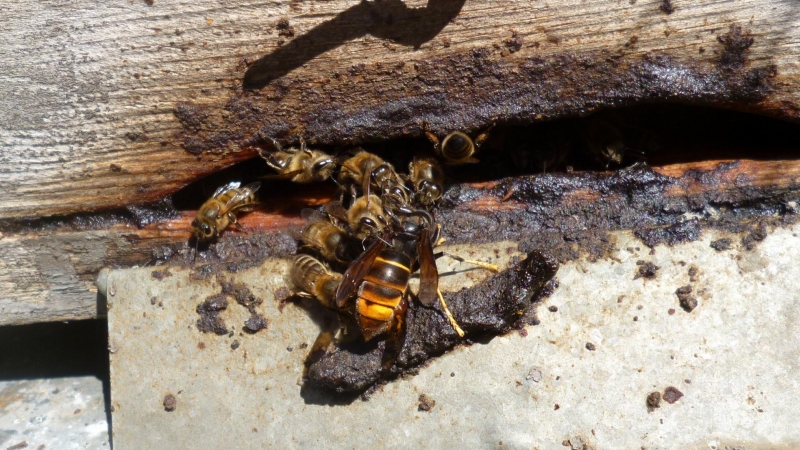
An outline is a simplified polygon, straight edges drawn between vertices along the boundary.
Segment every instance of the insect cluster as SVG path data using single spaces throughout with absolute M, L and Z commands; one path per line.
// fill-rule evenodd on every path
M 435 260 L 445 253 L 435 254 L 433 249 L 441 243 L 441 224 L 437 223 L 433 214 L 434 206 L 443 194 L 444 171 L 435 157 L 416 157 L 410 162 L 408 174 L 401 174 L 388 162 L 373 153 L 358 149 L 333 157 L 316 150 L 309 150 L 302 141 L 299 149 L 283 150 L 274 140 L 265 138 L 275 151 L 263 155 L 267 163 L 283 177 L 299 182 L 319 181 L 333 177 L 339 187 L 337 199 L 325 204 L 321 210 L 303 210 L 307 225 L 296 234 L 302 252 L 295 256 L 285 279 L 292 292 L 301 297 L 315 298 L 325 306 L 340 312 L 346 322 L 355 326 L 344 326 L 344 335 L 354 336 L 353 329 L 357 329 L 365 342 L 387 333 L 393 340 L 402 335 L 405 314 L 411 299 L 409 284 L 412 274 L 419 270 L 421 283 L 416 297 L 424 306 L 432 306 L 438 301 L 456 332 L 463 337 L 463 332 L 450 313 L 438 286 L 438 273 Z M 463 152 L 462 144 L 468 141 L 470 158 L 476 147 L 469 136 L 463 135 L 465 139 L 456 150 Z M 436 152 L 440 155 L 451 148 L 439 145 Z M 491 264 L 476 263 L 484 267 L 496 270 Z
M 349 155 L 330 155 L 321 151 L 307 148 L 302 140 L 300 148 L 283 149 L 273 138 L 259 134 L 257 140 L 266 147 L 261 155 L 269 167 L 277 171 L 279 175 L 264 178 L 285 179 L 300 183 L 319 182 L 332 179 L 338 183 L 342 192 L 347 216 L 345 223 L 358 238 L 363 239 L 383 229 L 391 213 L 404 206 L 428 211 L 442 195 L 444 175 L 438 161 L 451 165 L 477 163 L 476 154 L 494 128 L 494 123 L 473 137 L 460 131 L 452 132 L 440 140 L 430 129 L 427 123 L 423 123 L 423 131 L 432 144 L 437 158 L 429 157 L 416 158 L 410 163 L 408 175 L 399 175 L 390 164 L 373 154 L 360 150 L 351 151 Z M 580 149 L 600 167 L 619 166 L 630 160 L 643 161 L 645 152 L 657 145 L 648 133 L 631 133 L 620 124 L 619 118 L 611 115 L 603 119 L 596 118 L 530 129 L 526 131 L 511 133 L 505 128 L 493 133 L 495 144 L 500 143 L 501 151 L 490 154 L 481 166 L 482 171 L 492 174 L 498 164 L 512 167 L 511 172 L 546 171 L 564 167 L 571 171 L 575 149 Z M 222 187 L 201 207 L 197 217 L 191 224 L 197 243 L 213 241 L 229 224 L 239 228 L 235 215 L 255 207 L 257 201 L 255 194 L 261 185 L 258 181 L 242 187 L 238 181 Z M 364 223 L 352 224 L 350 219 L 358 219 Z
M 440 140 L 425 126 L 425 133 L 433 144 L 435 155 L 413 157 L 406 174 L 398 172 L 393 165 L 374 154 L 358 148 L 334 156 L 307 147 L 302 139 L 299 148 L 283 149 L 277 140 L 260 135 L 262 158 L 277 174 L 263 178 L 284 179 L 299 183 L 319 182 L 333 179 L 339 187 L 336 199 L 327 203 L 319 210 L 304 209 L 305 227 L 293 235 L 298 239 L 300 251 L 293 259 L 285 281 L 295 295 L 316 299 L 325 306 L 340 312 L 345 324 L 344 335 L 351 337 L 361 335 L 366 342 L 387 334 L 393 338 L 402 335 L 405 313 L 412 298 L 408 283 L 413 274 L 419 270 L 420 284 L 416 297 L 424 306 L 432 306 L 438 301 L 453 328 L 463 337 L 463 332 L 449 311 L 438 286 L 437 258 L 446 254 L 433 252 L 441 242 L 441 224 L 434 218 L 434 208 L 444 191 L 445 175 L 439 159 L 450 165 L 478 162 L 474 155 L 488 134 L 488 129 L 473 139 L 465 133 L 455 132 Z M 198 243 L 215 239 L 229 225 L 238 226 L 237 213 L 253 208 L 257 201 L 255 195 L 261 183 L 253 183 L 242 187 L 236 181 L 220 188 L 201 208 L 191 227 Z M 495 271 L 495 266 L 447 255 Z

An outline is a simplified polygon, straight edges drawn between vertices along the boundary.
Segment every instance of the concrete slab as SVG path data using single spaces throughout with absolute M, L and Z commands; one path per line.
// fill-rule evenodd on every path
M 290 304 L 280 312 L 273 293 L 282 286 L 283 261 L 272 261 L 231 276 L 265 301 L 257 310 L 269 319 L 268 329 L 253 335 L 239 333 L 250 313 L 233 303 L 221 316 L 236 329 L 231 337 L 199 333 L 195 306 L 220 290 L 215 279 L 194 280 L 187 271 L 170 268 L 168 276 L 153 277 L 154 268 L 113 271 L 107 276 L 114 443 L 116 448 L 334 448 L 417 447 L 440 448 L 617 448 L 797 448 L 800 442 L 800 295 L 795 282 L 800 279 L 800 228 L 775 231 L 751 251 L 743 249 L 734 235 L 731 249 L 716 252 L 709 244 L 725 235 L 707 231 L 699 242 L 650 250 L 626 232 L 614 233 L 617 249 L 609 259 L 593 263 L 582 260 L 563 265 L 557 276 L 561 285 L 539 309 L 541 324 L 485 343 L 462 347 L 433 361 L 416 376 L 389 383 L 367 400 L 340 406 L 307 405 L 299 394 L 304 358 L 319 329 L 307 312 Z M 442 266 L 443 285 L 457 286 L 480 281 L 477 271 L 453 273 Z M 690 284 L 698 306 L 690 313 L 681 308 L 676 290 Z M 483 256 L 506 255 L 507 242 L 496 245 L 455 251 Z M 642 261 L 658 266 L 651 277 L 635 278 Z
M 0 448 L 5 449 L 59 449 L 68 450 L 109 448 L 108 427 L 105 413 L 102 381 L 94 376 L 60 378 L 0 381 Z

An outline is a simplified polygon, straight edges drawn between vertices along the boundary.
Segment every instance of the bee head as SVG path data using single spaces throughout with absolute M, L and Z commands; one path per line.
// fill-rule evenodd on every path
M 425 180 L 419 183 L 418 189 L 418 200 L 421 204 L 425 205 L 429 205 L 440 198 L 441 198 L 442 194 L 442 188 L 438 184 Z
M 274 169 L 279 170 L 285 169 L 289 163 L 290 158 L 283 152 L 277 153 L 271 153 L 264 157 L 267 164 Z
M 320 176 L 325 178 L 329 178 L 333 173 L 336 168 L 337 164 L 335 159 L 331 157 L 327 156 L 324 158 L 322 158 L 314 162 L 312 166 L 312 171 Z
M 200 240 L 208 240 L 214 237 L 215 233 L 215 228 L 206 223 L 195 219 L 191 224 L 193 230 L 196 237 Z
M 624 155 L 625 147 L 624 143 L 620 140 L 616 140 L 606 144 L 602 148 L 602 156 L 609 161 L 614 163 L 618 165 L 622 163 L 622 160 Z

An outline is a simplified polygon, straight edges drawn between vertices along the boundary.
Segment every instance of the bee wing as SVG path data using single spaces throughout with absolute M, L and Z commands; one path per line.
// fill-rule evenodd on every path
M 301 218 L 305 220 L 308 223 L 323 221 L 327 221 L 329 220 L 325 213 L 319 211 L 315 209 L 309 208 L 305 208 L 301 210 Z
M 423 228 L 420 233 L 417 247 L 420 270 L 420 282 L 418 296 L 419 300 L 426 306 L 431 306 L 438 298 L 438 272 L 428 230 Z
M 301 216 L 307 224 L 300 228 L 293 228 L 286 230 L 286 233 L 298 241 L 305 242 L 306 240 L 303 234 L 310 224 L 323 220 L 327 221 L 326 215 L 314 209 L 308 208 L 301 209 Z
M 338 221 L 346 223 L 348 222 L 347 215 L 347 211 L 344 206 L 340 201 L 333 201 L 326 203 L 323 207 L 326 213 L 332 218 Z
M 346 149 L 342 151 L 337 151 L 333 156 L 337 161 L 337 163 L 341 163 L 347 159 L 354 156 L 359 153 L 366 151 L 362 147 L 351 147 Z
M 217 197 L 223 193 L 229 190 L 239 188 L 240 184 L 241 183 L 237 181 L 233 181 L 225 185 L 220 187 L 216 190 L 212 196 L 212 197 L 216 198 Z
M 372 179 L 372 172 L 375 168 L 370 165 L 368 167 L 368 172 L 364 174 L 362 182 L 361 191 L 363 196 L 367 197 L 367 205 L 370 201 L 370 187 Z
M 244 186 L 244 188 L 242 189 L 249 191 L 250 193 L 254 193 L 258 191 L 262 183 L 258 182 L 254 182 Z
M 386 246 L 384 239 L 377 239 L 369 248 L 353 261 L 344 274 L 335 294 L 335 300 L 337 307 L 343 308 L 352 295 L 355 293 L 364 276 L 368 273 L 375 259 L 378 255 Z
M 237 190 L 235 194 L 228 199 L 223 206 L 222 211 L 229 212 L 227 211 L 241 210 L 247 206 L 255 202 L 251 201 L 248 201 L 252 194 L 253 193 L 246 188 Z

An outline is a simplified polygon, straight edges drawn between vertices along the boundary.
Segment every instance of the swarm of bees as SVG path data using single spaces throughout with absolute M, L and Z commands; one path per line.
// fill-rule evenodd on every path
M 285 279 L 292 292 L 301 297 L 315 298 L 323 305 L 337 311 L 354 322 L 365 342 L 389 334 L 392 339 L 402 335 L 406 310 L 413 297 L 423 305 L 432 306 L 438 301 L 453 328 L 460 336 L 465 334 L 448 309 L 438 285 L 438 272 L 435 261 L 445 253 L 434 253 L 433 249 L 441 243 L 441 226 L 434 218 L 433 207 L 443 194 L 444 172 L 434 157 L 416 157 L 410 162 L 408 174 L 399 174 L 392 165 L 375 154 L 358 149 L 349 156 L 341 157 L 336 178 L 339 189 L 338 199 L 325 204 L 321 211 L 305 210 L 303 214 L 308 224 L 296 235 L 302 252 L 295 257 Z M 412 297 L 408 281 L 417 270 L 420 275 L 419 291 Z M 293 171 L 272 166 L 284 177 L 296 177 Z M 473 261 L 466 261 L 496 271 L 494 265 Z M 301 179 L 319 178 L 324 175 L 307 173 Z M 315 171 L 313 164 L 307 164 L 302 169 L 307 172 Z
M 357 237 L 363 240 L 368 236 L 374 236 L 387 225 L 391 217 L 385 213 L 395 212 L 404 206 L 424 210 L 432 208 L 443 193 L 444 172 L 438 161 L 452 166 L 479 162 L 475 155 L 494 128 L 494 122 L 474 137 L 460 131 L 451 132 L 441 139 L 433 133 L 427 123 L 422 124 L 424 134 L 432 144 L 438 160 L 432 157 L 416 157 L 409 165 L 409 175 L 399 175 L 392 166 L 374 154 L 361 150 L 344 158 L 308 148 L 302 138 L 299 148 L 284 149 L 275 139 L 259 133 L 257 140 L 267 148 L 260 155 L 277 174 L 265 178 L 290 180 L 297 183 L 311 183 L 333 179 L 340 187 L 341 197 L 350 199 L 345 209 L 347 218 L 344 222 Z M 513 139 L 506 139 L 504 147 L 515 169 L 546 172 L 563 166 L 575 149 L 581 148 L 600 167 L 620 166 L 627 160 L 643 161 L 646 151 L 653 151 L 657 146 L 653 137 L 647 134 L 626 132 L 618 117 L 610 115 L 604 118 L 591 117 L 580 124 L 549 124 L 546 128 L 517 133 Z M 229 225 L 240 227 L 236 219 L 237 214 L 251 209 L 258 203 L 254 193 L 261 187 L 258 182 L 241 187 L 239 182 L 232 182 L 217 190 L 201 208 L 191 226 L 198 243 L 213 241 Z M 352 225 L 352 219 L 360 220 L 358 224 Z M 567 165 L 567 172 L 571 171 L 571 165 Z
M 409 163 L 407 174 L 399 173 L 394 166 L 377 155 L 358 148 L 334 155 L 310 148 L 301 139 L 299 148 L 284 149 L 274 138 L 259 134 L 262 159 L 277 173 L 262 178 L 289 180 L 296 183 L 308 183 L 332 180 L 339 186 L 336 198 L 318 210 L 303 210 L 306 227 L 293 235 L 299 242 L 299 254 L 294 257 L 284 280 L 295 295 L 318 300 L 321 304 L 338 312 L 360 333 L 351 333 L 346 324 L 344 335 L 361 335 L 367 342 L 384 335 L 401 336 L 407 307 L 415 299 L 428 308 L 438 302 L 454 330 L 460 335 L 465 334 L 450 312 L 438 287 L 437 257 L 446 256 L 495 271 L 495 266 L 433 251 L 441 242 L 442 227 L 433 213 L 444 192 L 445 173 L 441 164 L 456 165 L 479 162 L 476 156 L 495 124 L 473 136 L 456 130 L 440 138 L 423 122 L 423 132 L 433 146 L 433 155 L 417 156 Z M 192 224 L 192 229 L 198 243 L 214 240 L 229 224 L 238 227 L 237 214 L 253 208 L 257 202 L 255 195 L 261 184 L 257 182 L 242 186 L 236 181 L 218 189 L 201 208 Z M 627 147 L 614 126 L 600 120 L 590 120 L 586 129 L 586 142 L 591 154 L 603 165 L 621 164 Z M 557 139 L 544 139 L 545 145 L 532 150 L 515 141 L 507 141 L 506 146 L 530 150 L 523 152 L 511 152 L 517 166 L 539 165 L 544 170 L 561 165 L 573 143 L 560 130 L 551 132 Z M 420 281 L 418 292 L 414 295 L 409 288 L 409 280 L 418 270 Z
M 296 296 L 316 299 L 323 305 L 340 313 L 344 323 L 351 323 L 359 333 L 354 333 L 345 325 L 343 335 L 360 336 L 367 342 L 385 334 L 394 339 L 403 335 L 405 314 L 409 304 L 415 298 L 424 306 L 432 306 L 438 301 L 450 324 L 461 337 L 465 334 L 450 312 L 438 286 L 437 258 L 447 256 L 494 271 L 496 266 L 434 251 L 441 242 L 441 224 L 434 218 L 434 208 L 444 191 L 444 171 L 437 158 L 419 155 L 410 162 L 407 174 L 398 173 L 393 165 L 374 154 L 358 148 L 335 156 L 309 149 L 302 140 L 299 148 L 283 149 L 278 142 L 268 136 L 259 136 L 264 144 L 261 154 L 267 165 L 278 173 L 263 178 L 290 180 L 297 183 L 309 183 L 333 179 L 339 187 L 337 197 L 319 210 L 303 210 L 306 227 L 294 235 L 299 241 L 300 253 L 294 257 L 284 280 Z M 255 194 L 261 183 L 253 183 L 242 187 L 236 181 L 220 188 L 201 208 L 191 227 L 198 243 L 216 239 L 228 225 L 238 226 L 236 214 L 251 208 L 256 202 Z M 435 154 L 448 164 L 460 164 L 478 161 L 473 157 L 489 130 L 473 139 L 465 133 L 453 132 L 440 141 L 426 126 L 426 134 L 434 145 Z M 418 270 L 420 279 L 418 292 L 414 295 L 409 288 L 409 280 Z

